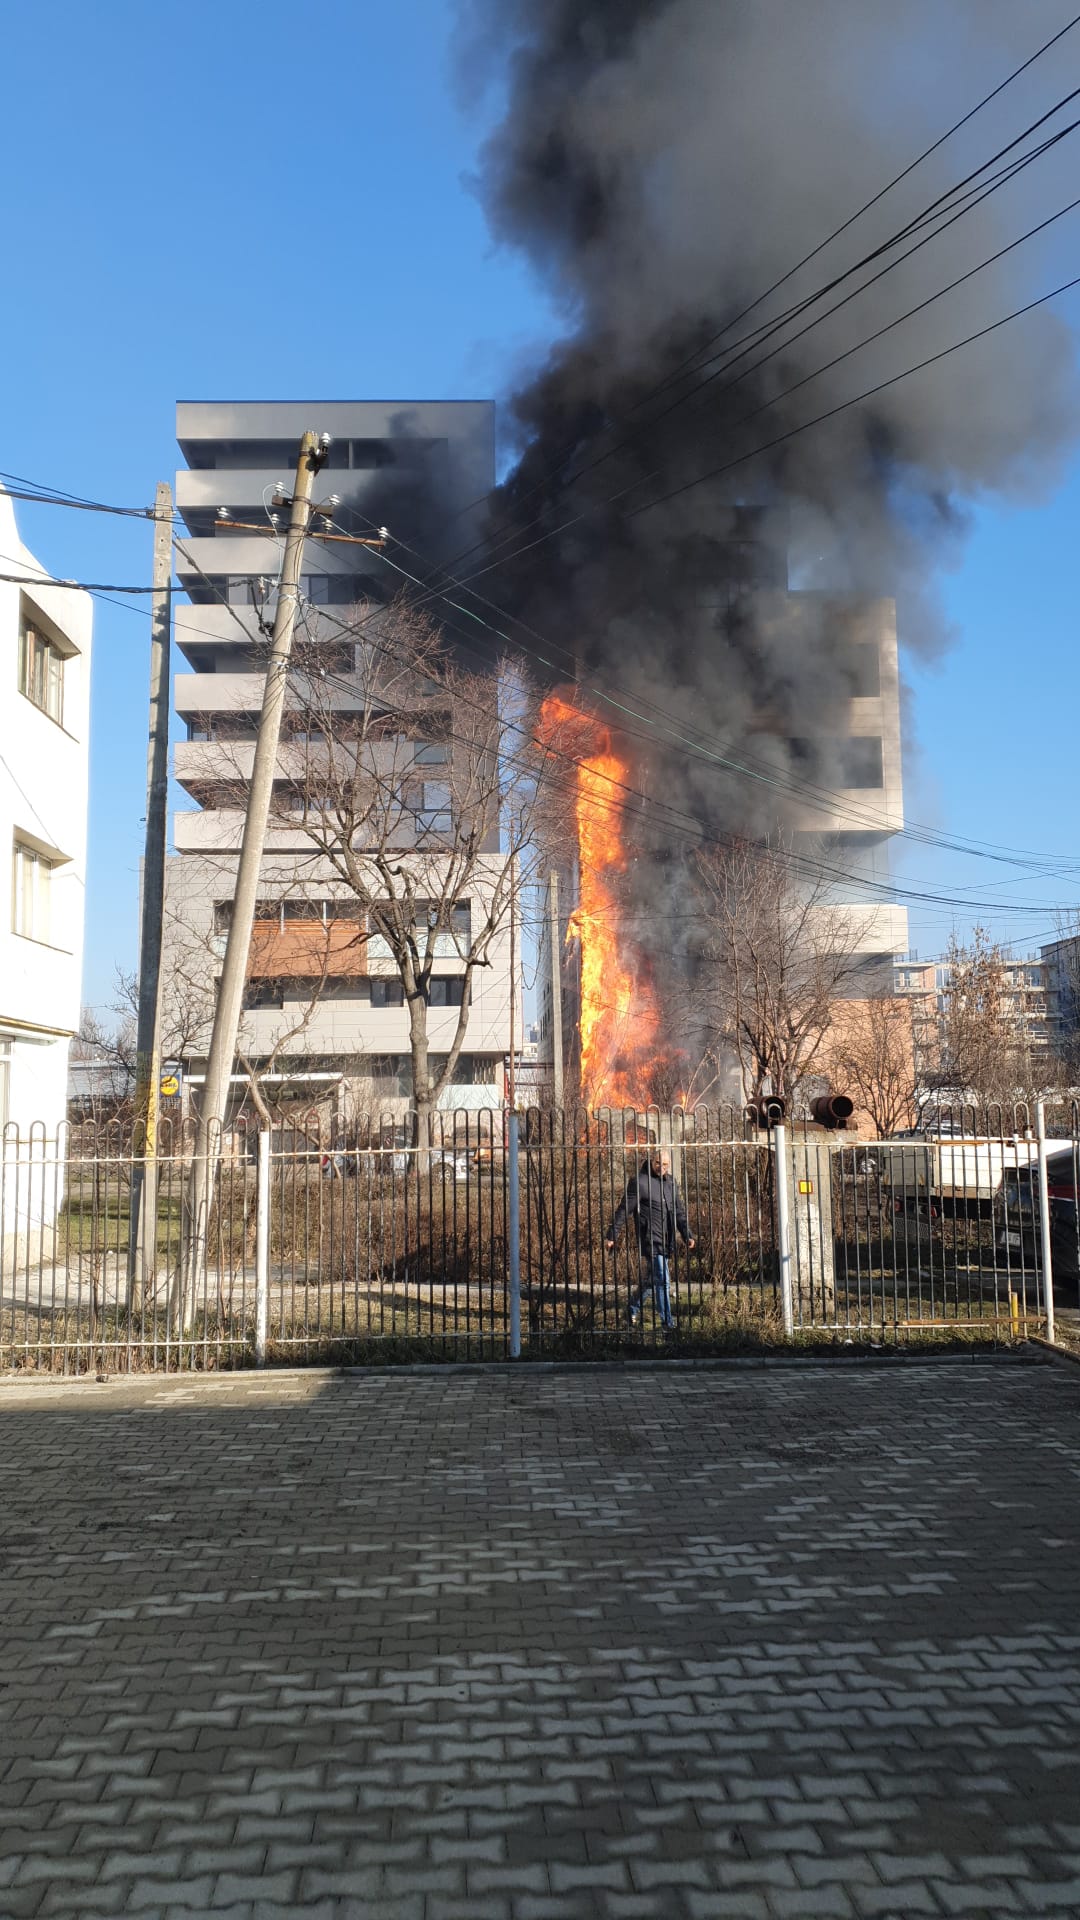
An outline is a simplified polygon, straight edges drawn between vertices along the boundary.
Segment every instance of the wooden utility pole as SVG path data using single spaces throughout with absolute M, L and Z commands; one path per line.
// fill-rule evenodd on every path
M 304 548 L 309 521 L 314 480 L 325 461 L 328 438 L 308 430 L 301 440 L 292 504 L 247 802 L 234 896 L 200 1109 L 190 1190 L 186 1267 L 181 1321 L 185 1330 L 205 1279 L 207 1233 L 235 1053 L 278 752 Z
M 550 956 L 551 1026 L 553 1057 L 553 1103 L 556 1109 L 562 1109 L 564 1096 L 564 1078 L 561 967 L 561 947 L 559 931 L 558 877 L 554 870 L 549 876 L 548 921 Z
M 171 631 L 172 491 L 164 481 L 157 486 L 153 517 L 155 522 L 150 669 L 146 820 L 142 884 L 138 986 L 136 1079 L 128 1258 L 128 1312 L 138 1312 L 156 1265 L 157 1211 L 157 1134 L 160 1072 L 160 1007 L 167 821 L 168 754 Z

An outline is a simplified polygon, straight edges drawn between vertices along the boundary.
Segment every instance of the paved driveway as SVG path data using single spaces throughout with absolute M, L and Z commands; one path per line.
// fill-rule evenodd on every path
M 0 1915 L 318 1916 L 318 1920 L 514 1920 L 693 1917 L 1071 1914 L 1080 1909 L 1080 1367 L 963 1362 L 882 1369 L 435 1373 L 0 1389 Z

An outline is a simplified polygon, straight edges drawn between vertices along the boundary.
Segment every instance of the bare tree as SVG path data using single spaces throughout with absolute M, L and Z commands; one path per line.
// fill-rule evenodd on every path
M 939 1081 L 961 1097 L 973 1097 L 985 1102 L 1009 1102 L 1029 1096 L 1043 1076 L 1043 1063 L 1034 1062 L 1029 1028 L 1023 1001 L 1010 980 L 1010 964 L 1003 950 L 982 926 L 975 926 L 968 944 L 952 936 L 945 956 L 945 984 L 941 993 Z
M 79 1029 L 71 1044 L 73 1092 L 69 1116 L 95 1131 L 107 1123 L 129 1130 L 132 1123 L 136 1057 L 136 1027 L 123 1002 L 108 1010 L 118 1017 L 110 1022 L 97 1008 L 86 1006 L 81 1013 Z
M 918 1125 L 926 1103 L 926 1090 L 918 1069 L 910 1000 L 886 992 L 836 1008 L 833 1029 L 823 1050 L 822 1063 L 836 1089 L 848 1092 L 871 1119 L 879 1139 Z
M 387 965 L 399 979 L 407 1011 L 416 1143 L 430 1144 L 432 1113 L 453 1076 L 465 1040 L 477 971 L 491 966 L 496 943 L 507 930 L 513 902 L 531 874 L 545 810 L 557 805 L 559 745 L 534 743 L 529 692 L 516 670 L 494 664 L 490 673 L 469 673 L 449 651 L 428 615 L 399 602 L 388 608 L 358 609 L 347 639 L 351 662 L 340 661 L 340 633 L 329 650 L 344 671 L 326 668 L 326 649 L 315 636 L 297 647 L 281 781 L 275 795 L 274 824 L 303 832 L 321 872 L 344 884 L 357 903 L 372 959 Z M 456 1018 L 447 1052 L 436 1063 L 428 1046 L 428 1011 L 439 960 L 454 962 Z
M 726 1061 L 738 1063 L 744 1098 L 757 1099 L 767 1092 L 792 1100 L 820 1061 L 838 1000 L 849 997 L 859 983 L 868 922 L 831 902 L 827 881 L 815 868 L 811 854 L 796 855 L 789 842 L 734 842 L 731 846 L 704 850 L 697 855 L 697 891 L 704 933 L 696 999 L 706 1047 L 719 1076 Z

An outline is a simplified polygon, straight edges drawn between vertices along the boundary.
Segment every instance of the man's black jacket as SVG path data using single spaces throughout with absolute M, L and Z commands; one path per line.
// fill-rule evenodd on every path
M 655 1249 L 669 1256 L 674 1250 L 676 1229 L 685 1242 L 689 1237 L 685 1210 L 671 1173 L 657 1173 L 646 1160 L 628 1180 L 624 1196 L 617 1210 L 607 1238 L 613 1240 L 629 1215 L 633 1214 L 640 1248 L 645 1254 Z

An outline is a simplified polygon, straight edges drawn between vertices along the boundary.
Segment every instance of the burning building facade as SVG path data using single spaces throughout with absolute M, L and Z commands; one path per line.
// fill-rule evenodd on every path
M 644 789 L 631 744 L 587 701 L 568 688 L 549 696 L 542 710 L 560 721 L 561 739 L 575 750 L 577 843 L 557 865 L 558 930 L 543 917 L 538 973 L 538 1062 L 571 1101 L 618 1107 L 677 1103 L 693 1083 L 701 1046 L 687 989 L 703 934 L 696 922 L 691 858 L 684 833 L 658 851 L 650 796 Z M 739 751 L 746 781 L 770 781 L 779 764 L 800 764 L 801 780 L 777 808 L 789 845 L 813 867 L 824 862 L 837 876 L 823 895 L 831 914 L 848 922 L 857 941 L 848 991 L 858 997 L 888 988 L 892 955 L 907 942 L 907 910 L 889 897 L 889 846 L 903 825 L 900 689 L 895 604 L 889 599 L 790 592 L 778 583 L 779 556 L 774 542 L 755 585 L 744 577 L 740 590 L 764 629 L 827 633 L 833 654 L 846 658 L 850 692 L 835 704 L 833 730 L 808 739 L 774 734 L 775 716 L 766 708 L 749 717 Z M 653 888 L 657 910 L 650 914 L 646 895 Z M 561 1044 L 561 1075 L 556 1074 L 555 1048 Z M 560 1019 L 554 1019 L 554 993 L 560 994 Z

